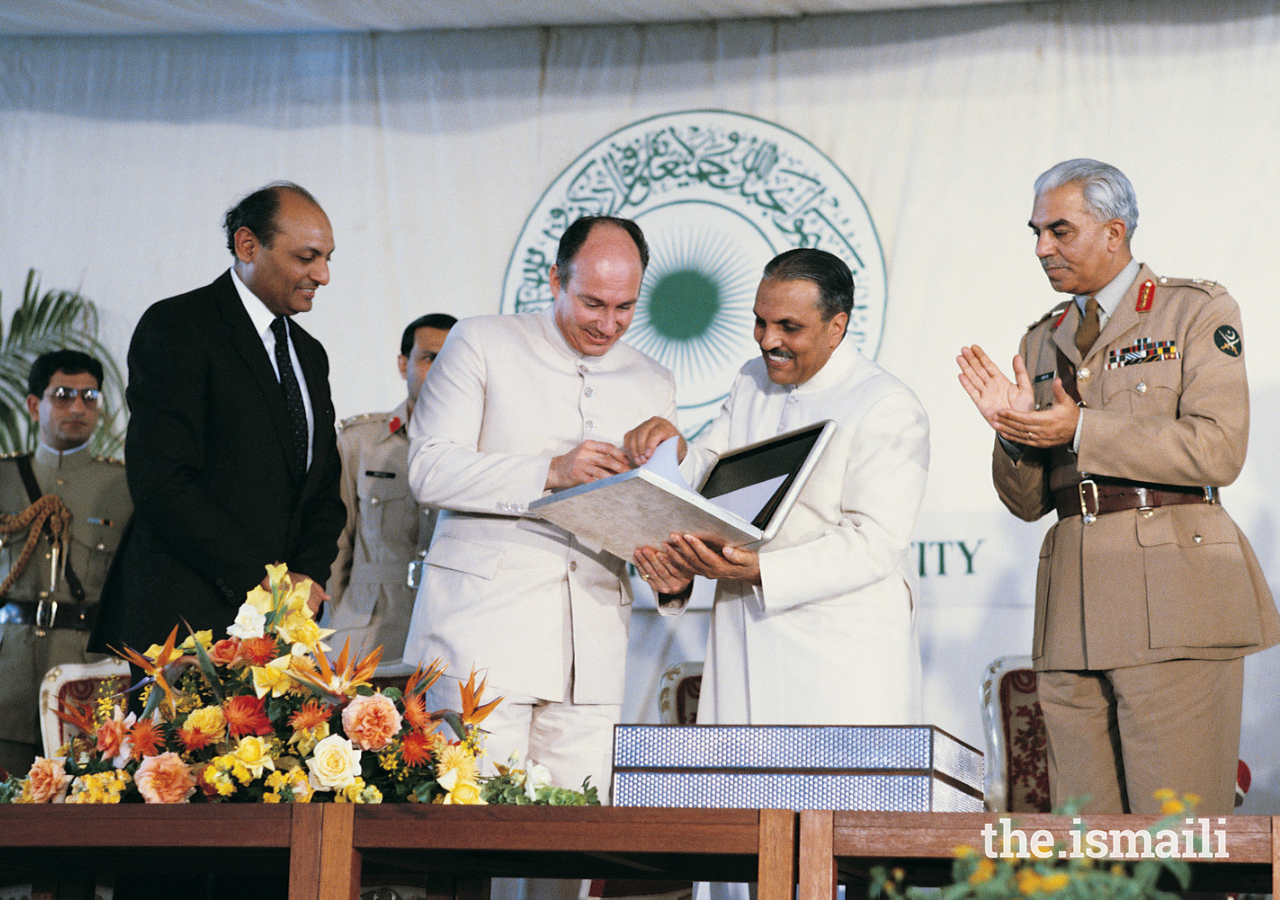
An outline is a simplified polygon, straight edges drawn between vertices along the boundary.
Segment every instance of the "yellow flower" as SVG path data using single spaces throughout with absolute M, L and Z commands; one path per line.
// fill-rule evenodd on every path
M 304 606 L 305 613 L 296 611 L 290 612 L 281 625 L 277 629 L 280 637 L 296 646 L 301 645 L 304 650 L 321 646 L 321 640 L 335 632 L 331 629 L 322 629 L 311 616 L 310 611 Z
M 247 593 L 246 597 L 245 604 L 249 606 L 265 617 L 272 611 L 274 604 L 272 593 L 260 585 L 255 587 Z
M 270 752 L 270 746 L 268 742 L 257 736 L 247 736 L 242 738 L 234 751 L 235 759 L 251 772 L 254 778 L 261 777 L 265 770 L 274 770 L 274 762 Z
M 442 748 L 439 754 L 436 767 L 437 776 L 443 787 L 443 779 L 453 773 L 457 773 L 452 776 L 457 781 L 474 783 L 478 776 L 478 767 L 474 757 L 462 746 L 455 744 L 448 744 Z
M 1176 799 L 1176 795 L 1175 792 L 1167 788 L 1163 788 L 1155 791 L 1153 797 L 1161 802 Z
M 1041 889 L 1042 881 L 1040 874 L 1030 867 L 1025 867 L 1018 870 L 1016 876 L 1018 888 L 1020 893 L 1025 896 L 1030 895 Z
M 289 746 L 293 747 L 298 754 L 303 757 L 310 755 L 318 743 L 330 735 L 329 723 L 325 722 L 312 729 L 306 729 L 294 733 L 288 742 Z
M 288 574 L 288 568 L 287 564 L 268 564 L 266 567 L 268 582 L 272 588 L 283 585 Z
M 212 630 L 202 630 L 190 635 L 179 645 L 179 649 L 189 651 L 194 651 L 197 640 L 203 648 L 207 649 L 211 647 L 213 643 Z
M 274 697 L 280 697 L 287 693 L 294 683 L 288 672 L 290 661 L 290 656 L 282 656 L 271 661 L 264 667 L 253 666 L 251 669 L 255 691 L 258 698 L 262 698 L 269 693 Z
M 975 885 L 983 883 L 991 879 L 997 869 L 994 860 L 984 857 L 978 861 L 977 867 L 968 879 L 969 883 Z
M 1165 800 L 1161 804 L 1161 813 L 1166 816 L 1178 814 L 1184 812 L 1186 808 L 1185 804 L 1176 799 Z
M 481 798 L 478 786 L 471 782 L 457 781 L 441 801 L 445 804 L 468 805 L 487 805 L 485 801 Z M 441 785 L 443 786 L 443 779 Z
M 965 844 L 954 847 L 953 854 L 956 858 L 966 858 L 974 856 L 977 854 L 976 849 L 970 845 Z
M 223 737 L 226 725 L 224 716 L 220 705 L 218 706 L 206 706 L 192 711 L 186 719 L 186 728 L 197 730 L 215 741 Z
M 1064 888 L 1070 883 L 1071 879 L 1067 873 L 1063 872 L 1055 872 L 1043 877 L 1041 884 L 1041 889 L 1043 893 L 1048 894 L 1054 893 Z
M 1126 875 L 1126 871 L 1124 865 L 1119 863 L 1114 863 L 1110 868 L 1110 874 L 1117 877 Z
M 265 793 L 262 798 L 262 802 L 267 803 L 280 803 L 281 799 L 280 795 L 276 793 Z
M 1202 799 L 1199 795 L 1190 792 L 1183 795 L 1183 802 L 1189 807 L 1195 807 L 1199 805 Z

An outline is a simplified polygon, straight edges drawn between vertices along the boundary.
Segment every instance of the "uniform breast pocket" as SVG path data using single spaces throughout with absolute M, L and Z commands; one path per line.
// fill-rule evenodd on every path
M 380 540 L 385 530 L 391 536 L 397 525 L 402 525 L 406 515 L 405 509 L 413 505 L 406 478 L 378 476 L 361 474 L 357 486 L 359 516 L 364 526 L 364 531 L 371 539 Z
M 1168 417 L 1176 415 L 1182 388 L 1180 359 L 1161 359 L 1148 362 L 1134 362 L 1103 372 L 1104 409 L 1136 415 Z

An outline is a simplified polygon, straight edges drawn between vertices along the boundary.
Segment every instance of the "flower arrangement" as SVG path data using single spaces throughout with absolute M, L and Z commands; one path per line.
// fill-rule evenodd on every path
M 1050 847 L 1034 848 L 1025 855 L 1013 855 L 1006 846 L 994 857 L 967 845 L 956 848 L 951 884 L 940 888 L 923 888 L 904 885 L 905 871 L 876 866 L 871 873 L 870 897 L 915 900 L 1019 900 L 1026 898 L 1061 898 L 1065 900 L 1111 900 L 1116 897 L 1131 900 L 1177 900 L 1178 895 L 1162 891 L 1156 886 L 1162 874 L 1168 872 L 1184 891 L 1190 883 L 1190 865 L 1176 854 L 1152 855 L 1133 863 L 1114 861 L 1091 854 L 1072 852 L 1081 846 L 1079 838 L 1086 836 L 1087 826 L 1077 818 L 1071 848 L 1061 843 Z M 1200 798 L 1189 794 L 1179 798 L 1170 790 L 1155 792 L 1165 818 L 1144 830 L 1154 838 L 1177 832 L 1179 843 L 1187 833 L 1176 831 Z M 1084 801 L 1072 801 L 1056 813 L 1076 817 Z M 1201 843 L 1198 834 L 1190 842 L 1199 851 Z
M 52 758 L 37 758 L 25 779 L 12 778 L 0 787 L 0 802 L 147 803 L 222 802 L 431 802 L 451 804 L 518 803 L 597 804 L 595 789 L 584 783 L 582 792 L 552 787 L 543 767 L 531 764 L 526 772 L 513 760 L 490 779 L 478 774 L 484 733 L 478 726 L 502 699 L 481 703 L 485 682 L 476 685 L 476 672 L 460 685 L 461 710 L 427 711 L 425 692 L 444 672 L 438 662 L 412 673 L 404 688 L 375 689 L 371 681 L 381 656 L 380 648 L 357 661 L 347 645 L 332 663 L 323 640 L 333 631 L 320 628 L 307 604 L 311 581 L 291 580 L 284 565 L 267 566 L 267 580 L 249 592 L 225 638 L 215 642 L 208 631 L 196 632 L 178 644 L 176 626 L 164 644 L 140 653 L 127 648 L 119 654 L 148 676 L 138 713 L 128 711 L 127 697 L 106 695 L 58 714 L 80 732 Z

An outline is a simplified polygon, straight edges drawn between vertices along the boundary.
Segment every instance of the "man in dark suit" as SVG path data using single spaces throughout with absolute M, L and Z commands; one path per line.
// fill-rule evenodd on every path
M 247 591 L 263 580 L 267 563 L 286 563 L 292 575 L 312 578 L 312 607 L 318 609 L 346 514 L 339 496 L 339 468 L 326 354 L 320 344 L 289 318 L 311 309 L 316 290 L 329 281 L 328 260 L 335 247 L 329 220 L 313 196 L 295 184 L 275 183 L 252 193 L 226 214 L 225 226 L 233 267 L 210 285 L 154 304 L 145 312 L 134 333 L 128 355 L 130 420 L 125 447 L 135 514 L 110 573 L 90 646 L 101 650 L 126 644 L 139 649 L 162 642 L 173 626 L 185 620 L 194 629 L 213 629 L 217 637 L 232 621 Z

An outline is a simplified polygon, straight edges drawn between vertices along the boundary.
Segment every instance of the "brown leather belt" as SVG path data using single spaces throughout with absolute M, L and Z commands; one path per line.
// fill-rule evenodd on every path
M 1148 509 L 1181 504 L 1218 502 L 1216 488 L 1105 481 L 1097 479 L 1086 479 L 1073 487 L 1059 489 L 1053 492 L 1054 503 L 1060 519 L 1072 516 L 1083 516 L 1087 525 L 1093 522 L 1098 515 L 1130 509 Z
M 33 601 L 11 600 L 0 607 L 0 624 L 14 624 L 29 625 L 39 630 L 57 629 L 61 628 L 88 631 L 92 629 L 96 616 L 97 604 L 47 600 Z

